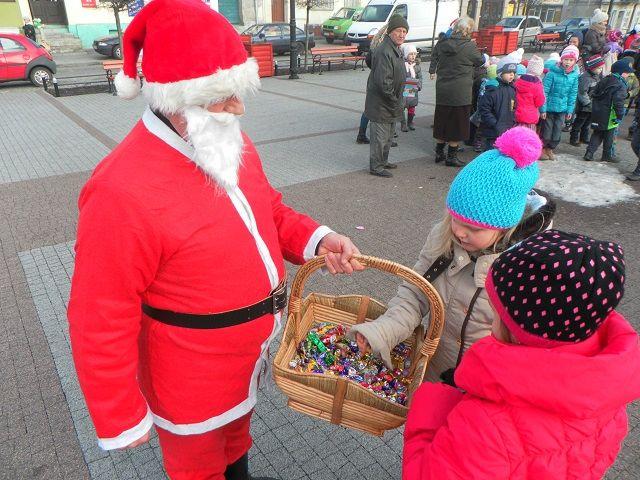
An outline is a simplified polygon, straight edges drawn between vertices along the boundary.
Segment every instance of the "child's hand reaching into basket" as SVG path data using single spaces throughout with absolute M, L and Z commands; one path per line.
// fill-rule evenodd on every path
M 365 336 L 358 332 L 356 332 L 355 339 L 359 350 L 361 354 L 362 354 L 366 353 L 370 351 L 370 345 L 368 341 Z

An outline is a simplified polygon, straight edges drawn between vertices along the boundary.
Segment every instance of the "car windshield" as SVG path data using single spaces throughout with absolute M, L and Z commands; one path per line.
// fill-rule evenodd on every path
M 336 13 L 332 15 L 331 19 L 350 19 L 354 11 L 353 9 L 345 8 L 341 8 L 341 9 L 336 12 Z
M 579 24 L 580 22 L 580 18 L 568 18 L 559 23 L 558 26 L 574 26 Z
M 242 34 L 247 35 L 257 35 L 261 29 L 262 29 L 263 25 L 257 24 L 245 29 L 242 33 Z
M 368 5 L 364 10 L 359 20 L 361 22 L 385 22 L 393 6 L 391 5 Z
M 503 19 L 497 23 L 498 26 L 502 26 L 506 28 L 517 28 L 521 22 L 522 21 L 522 17 L 509 17 Z

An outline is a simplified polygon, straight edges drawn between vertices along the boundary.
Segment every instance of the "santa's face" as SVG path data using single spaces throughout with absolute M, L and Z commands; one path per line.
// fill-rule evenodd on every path
M 186 129 L 187 137 L 193 145 L 195 152 L 193 160 L 202 170 L 226 190 L 237 186 L 238 180 L 238 170 L 241 165 L 243 142 L 239 119 L 244 112 L 244 103 L 239 99 L 234 98 L 206 107 L 189 107 L 183 112 L 186 123 Z

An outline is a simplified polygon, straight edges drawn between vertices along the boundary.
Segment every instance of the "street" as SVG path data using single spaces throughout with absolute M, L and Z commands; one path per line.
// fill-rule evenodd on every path
M 0 479 L 165 479 L 157 438 L 133 451 L 100 451 L 72 363 L 65 310 L 73 271 L 78 192 L 99 161 L 122 140 L 144 111 L 143 98 L 126 101 L 105 93 L 56 98 L 26 84 L 0 85 L 0 242 L 0 379 Z M 416 132 L 401 133 L 389 159 L 400 164 L 391 180 L 368 175 L 368 146 L 355 143 L 368 72 L 357 69 L 302 76 L 296 82 L 283 77 L 263 79 L 261 92 L 248 100 L 242 127 L 257 146 L 270 182 L 283 193 L 286 202 L 339 232 L 351 237 L 362 252 L 413 266 L 431 226 L 443 215 L 446 191 L 457 170 L 433 162 L 432 124 L 436 82 L 426 81 L 416 112 Z M 252 426 L 254 445 L 249 455 L 252 474 L 288 479 L 384 480 L 401 478 L 402 428 L 377 438 L 302 415 L 287 408 L 284 396 L 273 387 L 262 387 Z M 559 202 L 554 227 L 621 243 L 626 253 L 627 277 L 626 292 L 620 311 L 640 330 L 640 186 L 625 182 L 624 177 L 638 162 L 625 139 L 628 117 L 616 147 L 622 162 L 616 165 L 581 161 L 585 149 L 568 145 L 568 134 L 564 134 L 557 161 L 542 163 L 538 188 Z M 316 276 L 308 283 L 307 292 L 368 294 L 386 303 L 394 294 L 399 281 L 376 271 L 368 271 L 349 277 Z M 629 434 L 608 479 L 640 479 L 640 402 L 629 406 Z M 103 74 L 100 62 L 107 57 L 92 53 L 67 57 L 57 76 Z M 467 147 L 460 157 L 469 161 L 475 154 Z M 297 267 L 289 266 L 290 279 Z

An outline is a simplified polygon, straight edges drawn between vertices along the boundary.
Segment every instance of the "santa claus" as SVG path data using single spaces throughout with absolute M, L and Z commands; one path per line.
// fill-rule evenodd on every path
M 139 92 L 136 61 L 143 49 L 144 94 L 149 106 L 128 136 L 97 167 L 80 194 L 76 262 L 68 311 L 73 355 L 79 379 L 102 448 L 109 450 L 136 446 L 148 440 L 150 430 L 155 423 L 168 475 L 173 479 L 249 479 L 247 453 L 251 444 L 249 420 L 256 401 L 259 376 L 271 342 L 279 331 L 286 292 L 284 260 L 299 264 L 317 254 L 327 254 L 327 267 L 331 273 L 349 273 L 362 268 L 352 256 L 358 252 L 350 240 L 287 206 L 266 178 L 253 143 L 240 131 L 239 118 L 245 110 L 241 98 L 259 87 L 257 62 L 248 57 L 237 33 L 226 20 L 199 0 L 153 0 L 139 12 L 127 29 L 123 41 L 124 67 L 115 80 L 119 95 L 131 98 Z

